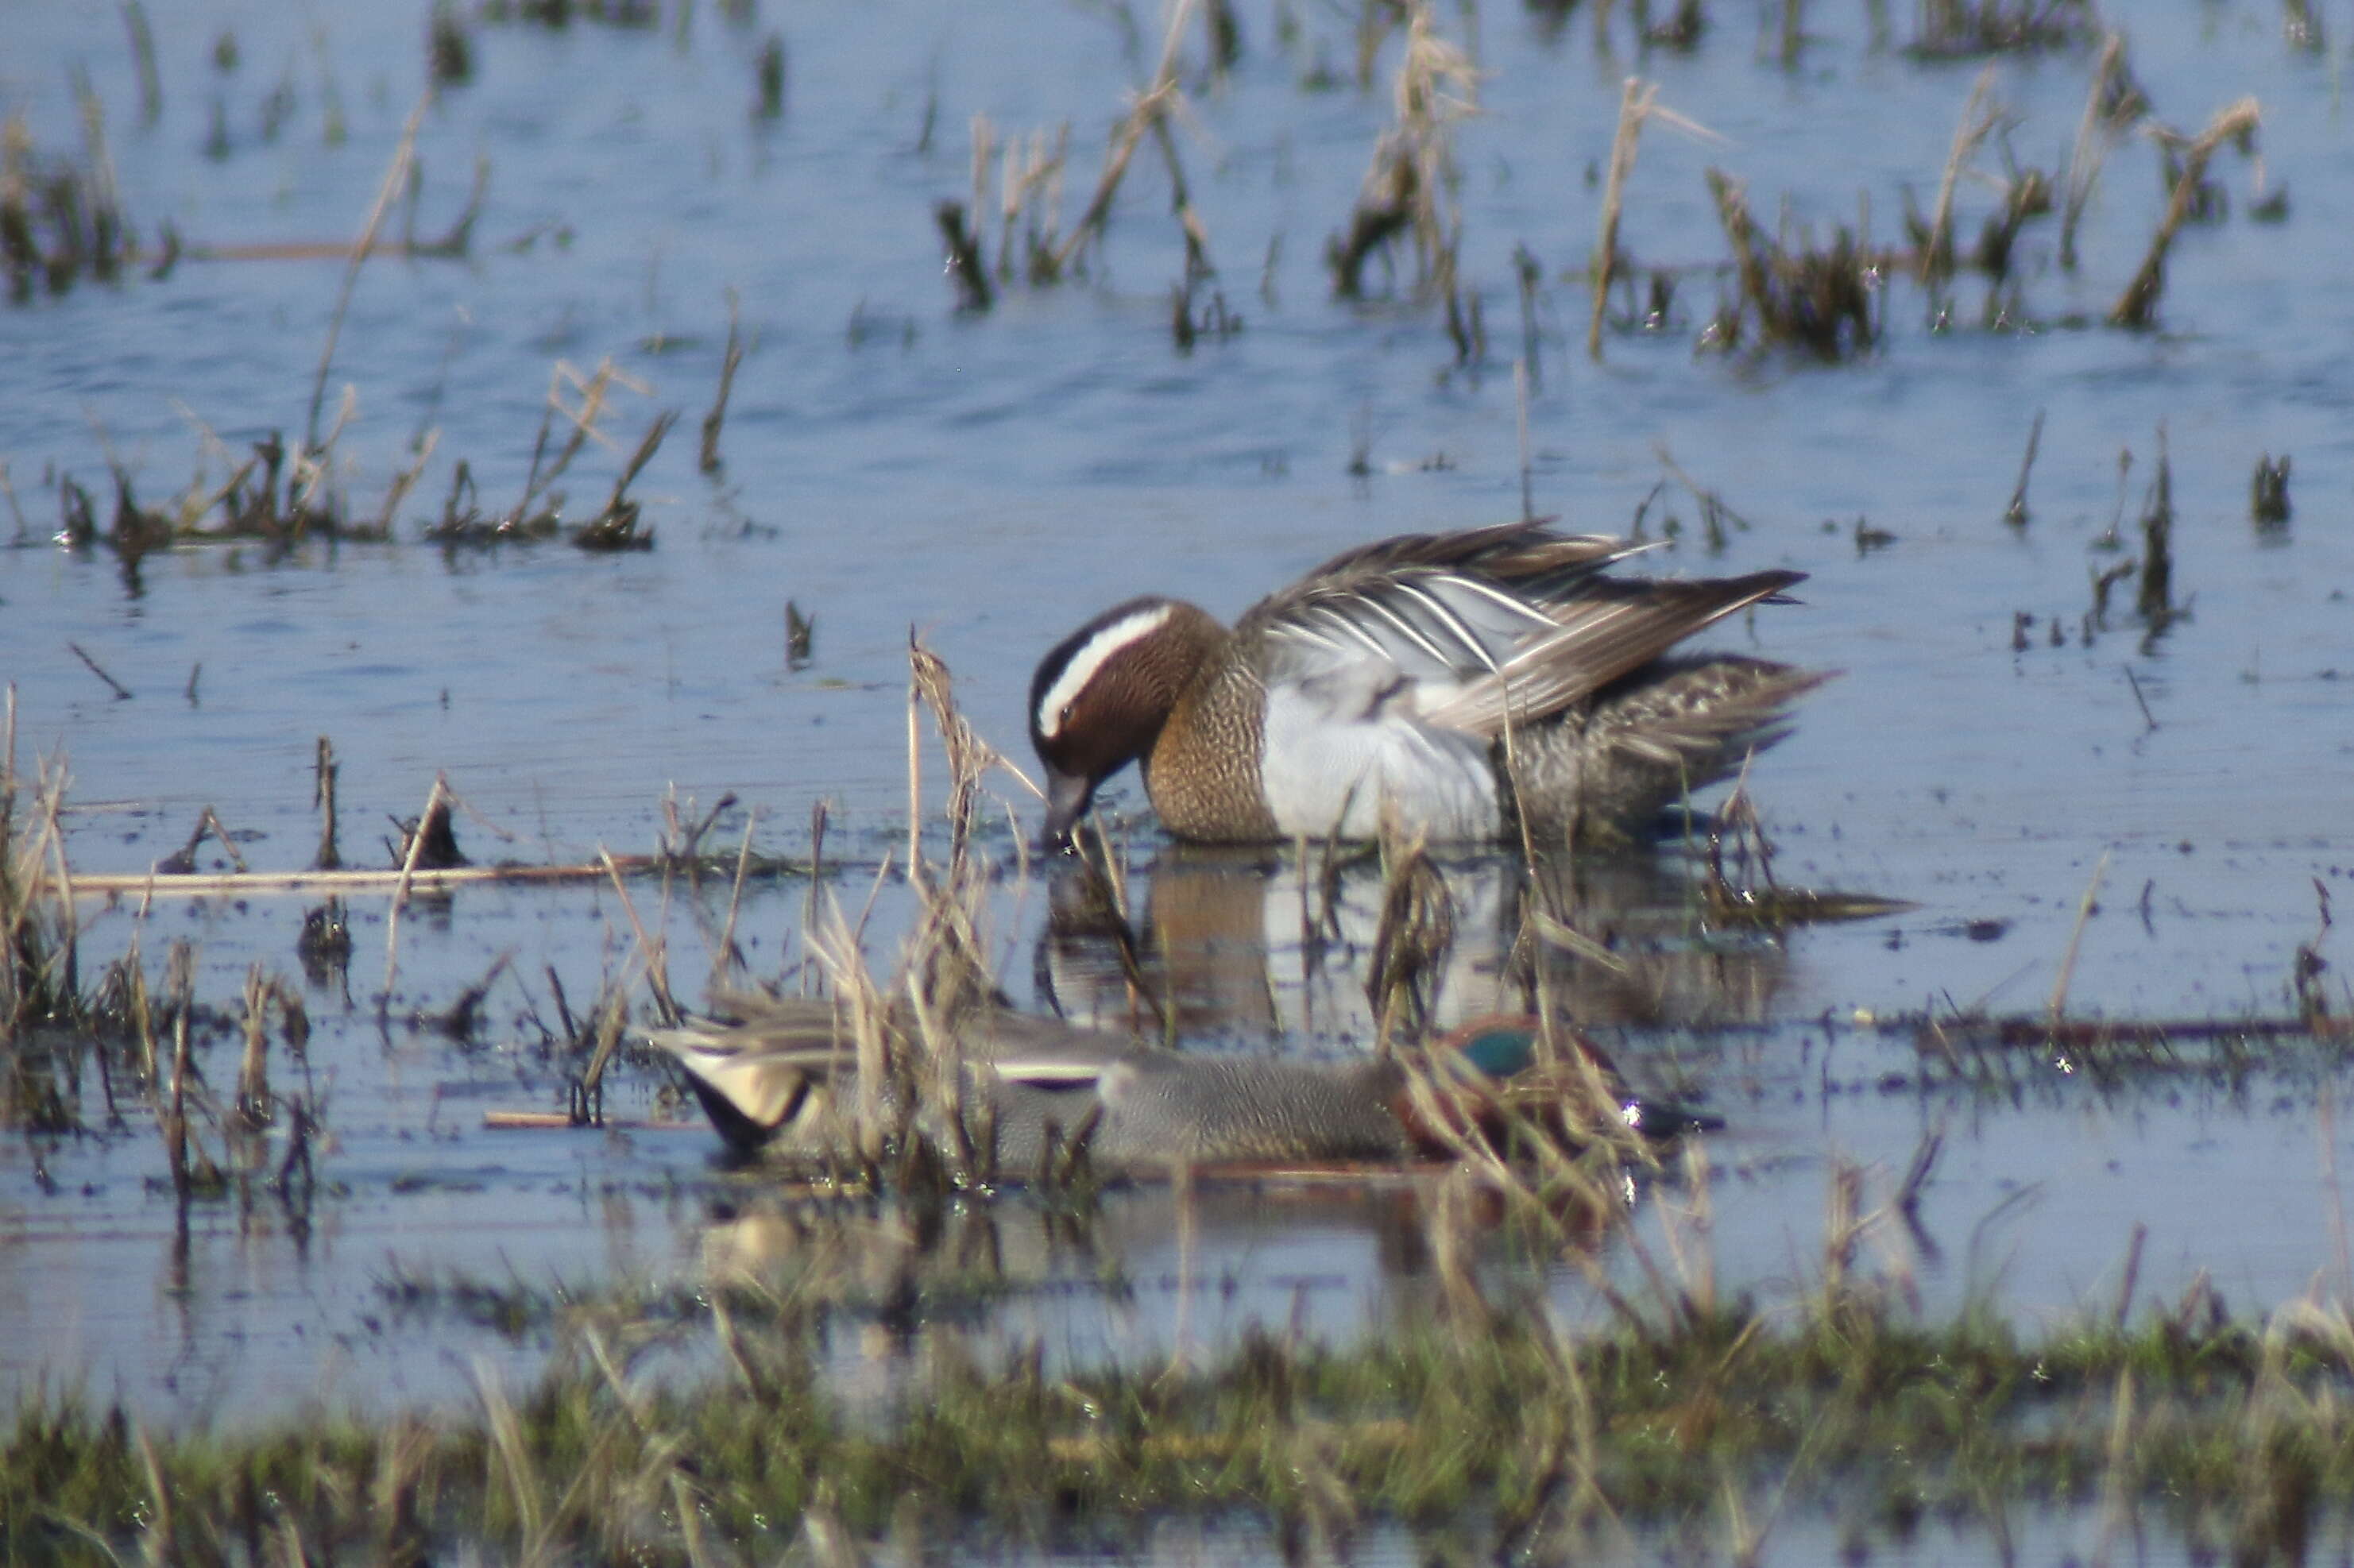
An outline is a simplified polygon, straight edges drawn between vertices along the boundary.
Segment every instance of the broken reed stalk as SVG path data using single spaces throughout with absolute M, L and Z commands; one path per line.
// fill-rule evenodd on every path
M 2261 454 L 2251 481 L 2251 519 L 2261 527 L 2276 528 L 2288 521 L 2292 514 L 2288 487 L 2292 464 L 2291 455 L 2285 452 L 2275 461 L 2268 451 Z
M 1928 240 L 1919 261 L 1919 273 L 1924 281 L 1939 281 L 1951 275 L 1954 266 L 1952 208 L 1960 175 L 1976 151 L 2001 121 L 2001 107 L 1991 99 L 1996 69 L 1989 64 L 1979 75 L 1967 101 L 1942 175 Z
M 1865 350 L 1876 340 L 1878 329 L 1872 315 L 1872 295 L 1879 263 L 1846 228 L 1839 228 L 1828 248 L 1813 250 L 1803 232 L 1796 250 L 1764 237 L 1749 211 L 1743 185 L 1712 166 L 1705 174 L 1734 256 L 1743 306 L 1755 309 L 1763 341 L 1795 344 L 1830 362 Z
M 2173 240 L 2195 205 L 2211 157 L 2226 141 L 2237 141 L 2244 150 L 2253 154 L 2253 140 L 2261 120 L 2259 101 L 2248 96 L 2220 111 L 2185 150 L 2179 175 L 2165 212 L 2141 265 L 2107 317 L 2112 325 L 2138 329 L 2151 325 L 2155 307 L 2163 287 L 2165 261 Z
M 1003 145 L 999 180 L 1000 228 L 995 274 L 1002 281 L 1014 279 L 1016 226 L 1026 213 L 1029 219 L 1023 234 L 1025 259 L 1022 270 L 1033 285 L 1059 281 L 1053 259 L 1060 245 L 1060 219 L 1064 176 L 1067 167 L 1070 124 L 1066 119 L 1057 129 L 1050 146 L 1044 129 L 1034 129 L 1027 140 L 1009 135 Z M 975 116 L 976 151 L 985 147 L 989 128 L 985 117 Z
M 1426 833 L 1405 839 L 1394 821 L 1384 820 L 1379 842 L 1384 864 L 1383 902 L 1365 986 L 1376 1019 L 1376 1054 L 1390 1052 L 1398 1022 L 1408 1016 L 1418 1025 L 1427 1021 L 1426 981 L 1442 969 L 1456 940 L 1456 904 L 1445 878 L 1427 853 Z
M 326 872 L 341 869 L 343 863 L 338 844 L 338 818 L 336 795 L 339 769 L 329 736 L 318 736 L 314 756 L 314 807 L 320 810 L 322 821 L 320 845 L 313 863 L 313 870 Z
M 445 775 L 437 773 L 417 831 L 409 836 L 394 894 L 387 912 L 387 959 L 382 1001 L 388 1005 L 396 973 L 400 917 L 426 846 L 425 824 L 432 821 L 437 808 L 446 811 L 450 797 Z
M 935 218 L 946 250 L 948 273 L 959 287 L 959 310 L 970 313 L 985 313 L 992 307 L 994 295 L 981 256 L 978 238 L 968 224 L 967 210 L 962 203 L 944 199 L 935 207 Z
M 1623 82 L 1621 105 L 1610 158 L 1597 240 L 1591 268 L 1591 298 L 1586 345 L 1590 360 L 1602 361 L 1602 330 L 1609 286 L 1614 280 L 1617 260 L 1617 238 L 1622 212 L 1625 184 L 1634 167 L 1643 121 L 1657 99 L 1658 87 L 1630 76 Z
M 258 1130 L 270 1122 L 272 1101 L 268 1079 L 267 1045 L 267 1011 L 273 991 L 259 960 L 250 966 L 243 991 L 244 1018 L 244 1046 L 239 1073 L 235 1107 L 238 1118 L 248 1130 Z
M 423 117 L 437 95 L 429 86 L 415 105 L 402 129 L 390 163 L 343 275 L 317 368 L 305 426 L 305 450 L 318 450 L 318 425 L 327 379 L 342 326 L 362 267 L 372 250 L 377 234 L 397 194 L 405 186 L 413 160 L 415 141 Z
M 758 814 L 757 806 L 748 810 L 726 917 L 715 954 L 711 987 L 716 990 L 727 969 L 748 968 L 734 938 L 740 912 L 741 898 L 750 867 L 752 844 Z
M 602 358 L 595 371 L 585 378 L 568 363 L 560 361 L 551 369 L 547 401 L 524 494 L 514 516 L 522 522 L 533 504 L 564 473 L 592 436 L 610 446 L 611 442 L 598 430 L 598 422 L 610 410 L 611 388 L 617 386 L 644 397 L 648 386 L 621 373 L 609 357 Z M 560 413 L 573 428 L 556 461 L 543 470 L 540 462 L 554 418 Z M 579 397 L 577 409 L 564 407 L 561 387 L 568 380 Z
M 699 471 L 708 475 L 720 470 L 719 440 L 735 376 L 744 353 L 740 332 L 740 302 L 736 289 L 727 289 L 729 317 L 728 333 L 715 403 L 702 423 Z
M 2174 517 L 2167 426 L 2162 419 L 2157 429 L 2158 455 L 2147 503 L 2142 521 L 2145 546 L 2136 608 L 2154 632 L 2162 630 L 2175 614 L 2171 601 L 2171 529 Z
M 2105 133 L 2128 116 L 2112 109 L 2112 82 L 2120 79 L 2124 71 L 2124 38 L 2114 30 L 2106 35 L 2094 72 L 2068 167 L 2058 253 L 2062 268 L 2073 271 L 2077 264 L 2076 232 L 2105 159 L 2108 143 Z
M 1623 84 L 1620 113 L 1613 143 L 1597 242 L 1591 268 L 1591 300 L 1586 347 L 1592 360 L 1602 360 L 1602 329 L 1606 314 L 1608 288 L 1617 276 L 1620 258 L 1617 238 L 1621 222 L 1626 183 L 1634 170 L 1642 130 L 1652 120 L 1706 143 L 1721 144 L 1725 138 L 1700 122 L 1657 105 L 1658 86 L 1629 76 Z
M 654 456 L 678 416 L 676 410 L 665 410 L 654 419 L 624 465 L 603 508 L 573 535 L 571 542 L 583 550 L 610 551 L 651 549 L 653 540 L 652 529 L 640 530 L 641 504 L 627 498 L 627 490 Z
M 185 1200 L 193 1186 L 187 1119 L 187 1080 L 191 1071 L 190 1035 L 193 1003 L 193 950 L 184 939 L 172 942 L 166 966 L 166 985 L 172 1016 L 173 1053 L 166 1108 L 162 1128 L 175 1192 Z
M 646 969 L 649 988 L 652 991 L 665 1023 L 674 1023 L 682 1014 L 676 1006 L 667 977 L 666 938 L 649 934 L 627 892 L 620 866 L 610 852 L 600 846 L 598 857 L 623 907 Z
M 1073 231 L 1053 253 L 1052 270 L 1057 278 L 1066 273 L 1088 238 L 1099 236 L 1129 164 L 1147 130 L 1159 126 L 1163 117 L 1183 99 L 1177 77 L 1180 45 L 1196 0 L 1177 0 L 1172 7 L 1161 51 L 1152 78 L 1116 132 L 1111 150 L 1088 204 Z M 1173 180 L 1172 206 L 1187 236 L 1189 259 L 1193 257 L 1200 226 L 1187 201 L 1172 147 L 1164 127 L 1160 130 Z
M 2071 985 L 2085 926 L 2096 906 L 2096 898 L 2109 863 L 2111 851 L 2105 849 L 2089 880 L 2066 946 L 2047 1009 L 2050 1022 L 2056 1027 L 2064 1018 L 2067 995 Z
M 159 120 L 163 110 L 163 91 L 156 61 L 153 30 L 141 0 L 124 0 L 122 8 L 134 58 L 139 84 L 141 124 L 153 127 Z
M 1515 359 L 1514 373 L 1518 450 L 1523 522 L 1536 522 L 1532 496 L 1532 460 L 1530 420 L 1530 368 L 1528 360 L 1523 357 Z
M 1712 167 L 1705 175 L 1719 212 L 1721 222 L 1734 250 L 1738 288 L 1742 297 L 1762 307 L 1772 298 L 1772 278 L 1762 250 L 1755 220 L 1746 207 L 1745 185 Z
M 2028 487 L 2032 467 L 2037 456 L 2045 418 L 2045 410 L 2039 408 L 2035 414 L 2015 487 L 2004 514 L 2005 523 L 2016 527 L 2024 527 L 2030 519 L 2027 500 Z

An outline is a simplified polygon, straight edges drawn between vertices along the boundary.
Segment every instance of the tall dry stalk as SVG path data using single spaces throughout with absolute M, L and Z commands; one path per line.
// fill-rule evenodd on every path
M 2077 266 L 2076 231 L 2097 182 L 2111 139 L 2142 114 L 2147 105 L 2126 64 L 2124 36 L 2113 31 L 2105 37 L 2091 81 L 2067 171 L 2059 249 L 2060 265 L 2072 271 Z
M 1051 277 L 1066 276 L 1090 240 L 1099 238 L 1108 219 L 1111 205 L 1138 147 L 1147 133 L 1154 135 L 1172 182 L 1172 207 L 1186 243 L 1187 276 L 1208 270 L 1206 230 L 1192 201 L 1168 121 L 1185 111 L 1186 102 L 1178 77 L 1180 46 L 1194 9 L 1195 0 L 1179 0 L 1172 5 L 1161 51 L 1152 77 L 1113 133 L 1112 144 L 1090 201 L 1070 235 L 1051 251 Z
M 1394 122 L 1378 141 L 1345 237 L 1335 237 L 1327 249 L 1338 294 L 1352 297 L 1361 292 L 1362 269 L 1371 255 L 1402 234 L 1411 237 L 1416 256 L 1418 289 L 1443 297 L 1453 295 L 1461 231 L 1453 144 L 1456 127 L 1478 112 L 1478 71 L 1465 50 L 1437 34 L 1429 0 L 1409 0 L 1406 47 L 1393 81 Z
M 1977 79 L 1958 122 L 1941 178 L 1927 241 L 1918 260 L 1919 272 L 1924 281 L 1936 281 L 1951 276 L 1954 269 L 1953 224 L 1952 210 L 1960 175 L 1978 149 L 2000 123 L 2004 111 L 1993 96 L 1995 68 L 1989 64 Z
M 2207 166 L 2215 152 L 2228 141 L 2253 156 L 2261 116 L 2258 101 L 2249 96 L 2224 109 L 2185 147 L 2168 204 L 2141 264 L 2108 315 L 2111 324 L 2133 328 L 2147 327 L 2154 318 L 2155 306 L 2163 288 L 2165 264 L 2174 238 L 2190 215 L 2203 185 Z
M 1626 185 L 1635 165 L 1641 131 L 1650 120 L 1707 143 L 1722 143 L 1723 138 L 1695 121 L 1657 106 L 1658 86 L 1630 76 L 1623 83 L 1620 112 L 1614 138 L 1596 245 L 1590 269 L 1591 296 L 1586 347 L 1590 357 L 1598 363 L 1602 358 L 1602 333 L 1608 291 L 1618 271 L 1620 257 L 1617 239 L 1621 223 Z

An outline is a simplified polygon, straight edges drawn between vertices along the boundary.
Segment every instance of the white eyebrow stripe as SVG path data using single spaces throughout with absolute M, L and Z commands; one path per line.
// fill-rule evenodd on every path
M 1036 719 L 1040 736 L 1051 739 L 1058 734 L 1063 709 L 1080 694 L 1114 654 L 1165 624 L 1175 606 L 1165 602 L 1134 611 L 1099 629 L 1078 649 L 1041 699 Z

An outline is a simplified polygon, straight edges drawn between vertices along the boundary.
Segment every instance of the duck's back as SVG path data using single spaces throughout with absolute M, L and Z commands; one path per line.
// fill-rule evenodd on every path
M 1201 1055 L 1158 1055 L 1132 1057 L 1108 1073 L 1097 1087 L 1103 1111 L 1090 1147 L 1098 1168 L 1125 1171 L 1183 1163 L 1210 1165 L 1267 1161 L 1394 1160 L 1412 1151 L 1388 1101 L 1394 1073 L 1376 1062 L 1342 1065 Z

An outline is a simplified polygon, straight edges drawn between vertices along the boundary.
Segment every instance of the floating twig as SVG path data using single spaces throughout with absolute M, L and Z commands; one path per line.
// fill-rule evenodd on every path
M 135 694 L 113 678 L 77 642 L 69 641 L 68 647 L 84 665 L 111 689 L 116 700 L 130 700 Z

